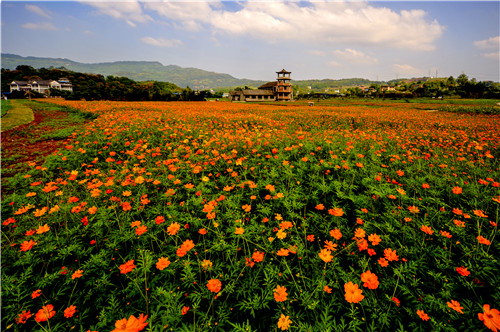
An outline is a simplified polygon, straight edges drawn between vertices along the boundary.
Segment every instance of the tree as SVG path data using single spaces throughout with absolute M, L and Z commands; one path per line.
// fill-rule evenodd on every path
M 463 73 L 461 74 L 457 77 L 457 82 L 459 86 L 464 86 L 468 81 L 468 76 Z

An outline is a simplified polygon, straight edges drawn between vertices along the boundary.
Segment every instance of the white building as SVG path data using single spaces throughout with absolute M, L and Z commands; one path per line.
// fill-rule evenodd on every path
M 19 81 L 12 81 L 10 84 L 10 92 L 17 91 L 35 91 L 43 94 L 48 92 L 50 88 L 58 89 L 59 90 L 73 92 L 73 86 L 70 81 L 66 78 L 62 78 L 57 81 L 55 80 L 41 80 Z

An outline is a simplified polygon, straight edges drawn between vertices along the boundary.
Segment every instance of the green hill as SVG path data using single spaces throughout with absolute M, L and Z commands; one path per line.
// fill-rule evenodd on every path
M 77 72 L 100 74 L 106 76 L 110 75 L 126 77 L 136 81 L 164 81 L 173 83 L 178 86 L 183 87 L 189 86 L 194 89 L 202 89 L 240 86 L 245 86 L 257 87 L 266 82 L 246 79 L 238 79 L 226 74 L 207 71 L 195 68 L 185 68 L 174 65 L 164 65 L 159 62 L 145 61 L 123 61 L 99 63 L 82 63 L 63 58 L 23 57 L 18 55 L 2 53 L 1 57 L 2 63 L 2 68 L 14 70 L 18 65 L 27 65 L 37 68 L 63 68 Z
M 196 68 L 186 68 L 175 65 L 164 65 L 159 62 L 149 61 L 124 61 L 97 63 L 82 63 L 63 58 L 25 57 L 17 55 L 2 53 L 1 57 L 2 63 L 2 68 L 12 70 L 21 65 L 27 65 L 37 68 L 64 68 L 76 72 L 126 77 L 136 81 L 156 81 L 169 82 L 181 87 L 188 87 L 200 90 L 246 86 L 255 88 L 267 82 L 258 80 L 238 79 L 228 74 L 212 72 Z M 345 79 L 299 80 L 292 80 L 292 84 L 298 89 L 305 91 L 314 91 L 319 92 L 331 89 L 338 89 L 374 83 L 382 83 L 360 78 Z

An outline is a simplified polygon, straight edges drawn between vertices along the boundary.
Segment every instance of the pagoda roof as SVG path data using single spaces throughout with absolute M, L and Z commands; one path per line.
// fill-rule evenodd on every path
M 287 71 L 284 69 L 283 68 L 282 70 L 275 73 L 286 73 L 290 74 L 292 72 Z

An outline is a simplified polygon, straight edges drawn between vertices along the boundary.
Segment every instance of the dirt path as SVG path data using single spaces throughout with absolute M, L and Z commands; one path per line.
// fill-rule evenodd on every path
M 9 185 L 9 178 L 18 173 L 24 173 L 29 169 L 28 162 L 35 162 L 40 165 L 46 156 L 61 148 L 69 139 L 55 139 L 51 137 L 51 133 L 56 133 L 60 130 L 72 125 L 83 125 L 84 120 L 73 121 L 68 117 L 68 112 L 54 109 L 35 109 L 32 113 L 34 118 L 31 122 L 23 124 L 5 131 L 2 117 L 1 150 L 1 156 L 2 166 L 1 170 L 2 180 L 2 186 L 1 191 L 3 195 L 13 190 Z
M 22 102 L 18 100 L 12 99 L 9 103 L 13 106 L 8 112 L 1 120 L 1 131 L 2 133 L 6 131 L 14 128 L 21 125 L 30 123 L 35 119 L 33 111 L 29 107 L 25 106 Z

